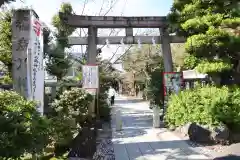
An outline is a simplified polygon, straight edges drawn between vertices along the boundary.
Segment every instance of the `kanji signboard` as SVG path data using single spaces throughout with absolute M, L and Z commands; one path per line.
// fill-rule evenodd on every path
M 84 65 L 82 66 L 83 82 L 82 80 L 83 84 L 83 88 L 88 89 L 95 89 L 99 88 L 99 70 L 97 65 Z

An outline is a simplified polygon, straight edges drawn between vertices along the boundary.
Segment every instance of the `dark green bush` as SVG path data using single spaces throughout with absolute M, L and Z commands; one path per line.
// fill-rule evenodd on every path
M 0 80 L 0 84 L 12 84 L 12 78 L 8 75 L 3 76 Z
M 47 146 L 50 141 L 49 138 L 49 121 L 44 117 L 39 114 L 36 109 L 36 104 L 32 101 L 28 101 L 16 93 L 11 91 L 1 91 L 0 94 L 0 157 L 9 158 L 18 158 L 26 153 L 37 154 L 41 153 L 43 149 Z
M 150 79 L 148 84 L 146 88 L 145 89 L 145 93 L 147 97 L 150 102 L 151 105 L 163 106 L 164 99 L 163 86 L 163 75 L 162 68 L 160 68 L 155 70 L 150 73 Z
M 240 105 L 239 107 L 240 101 L 240 89 L 235 87 L 233 88 L 222 87 L 220 88 L 212 86 L 207 86 L 203 87 L 198 87 L 191 90 L 186 90 L 182 91 L 177 95 L 172 95 L 169 101 L 167 111 L 165 118 L 169 126 L 174 126 L 174 127 L 183 125 L 189 122 L 194 122 L 211 127 L 217 126 L 221 124 L 225 124 L 231 129 L 237 128 L 240 123 Z
M 229 88 L 229 90 L 228 99 L 223 103 L 218 103 L 216 107 L 213 109 L 213 113 L 216 117 L 218 120 L 227 125 L 230 129 L 235 130 L 237 129 L 238 131 L 240 128 L 240 88 L 236 87 L 233 87 Z
M 98 96 L 99 100 L 99 105 L 98 103 L 99 107 L 99 113 L 100 119 L 104 120 L 105 121 L 110 121 L 111 119 L 111 109 L 107 101 L 108 96 L 107 95 L 106 93 L 99 93 L 99 98 Z
M 100 71 L 99 81 L 100 79 L 99 85 L 100 83 L 99 88 L 98 103 L 99 115 L 100 119 L 104 121 L 108 121 L 108 123 L 111 119 L 111 108 L 108 103 L 108 94 L 107 94 L 109 87 L 110 86 L 114 83 L 115 79 L 115 78 L 102 71 L 101 73 Z

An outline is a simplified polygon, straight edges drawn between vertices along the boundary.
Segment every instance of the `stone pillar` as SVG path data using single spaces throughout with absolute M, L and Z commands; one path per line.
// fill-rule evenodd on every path
M 164 64 L 164 71 L 167 72 L 173 72 L 173 64 L 171 50 L 170 41 L 170 37 L 168 32 L 166 28 L 161 28 L 159 29 L 160 33 L 161 45 L 163 58 Z M 163 109 L 163 116 L 164 116 L 166 112 L 166 107 L 168 106 L 164 106 Z M 160 123 L 160 121 L 156 121 L 154 122 L 158 122 Z M 153 114 L 155 115 L 158 113 Z M 156 110 L 155 112 L 157 112 Z M 158 125 L 160 126 L 160 124 Z
M 88 29 L 88 44 L 87 59 L 87 64 L 96 64 L 97 48 L 97 28 L 92 26 L 91 25 Z
M 121 111 L 122 110 L 118 109 L 116 111 L 116 131 L 121 131 L 122 129 L 122 120 Z
M 171 50 L 170 41 L 170 37 L 168 31 L 164 28 L 160 28 L 160 32 L 161 42 L 162 51 L 164 63 L 164 71 L 167 72 L 173 72 L 173 64 Z
M 29 84 L 30 80 L 30 78 L 28 75 L 28 69 L 27 65 L 28 63 L 28 59 L 29 59 L 27 55 L 28 49 L 28 44 L 30 39 L 29 34 L 31 20 L 30 15 L 30 10 L 18 10 L 14 12 L 12 22 L 12 64 L 13 62 L 12 71 L 13 85 L 13 89 L 21 95 L 26 98 L 28 98 L 31 91 Z
M 87 64 L 90 65 L 94 65 L 96 64 L 97 48 L 97 28 L 92 26 L 91 25 L 88 29 L 88 41 L 87 60 Z M 96 101 L 95 100 L 97 96 L 96 95 L 98 92 L 97 88 L 95 91 L 91 90 L 90 92 L 94 97 L 94 99 L 89 109 L 89 113 L 93 115 L 94 117 L 96 116 L 95 114 L 96 112 L 95 107 L 95 103 Z
M 155 128 L 159 128 L 160 126 L 160 108 L 159 107 L 155 107 L 154 105 L 153 110 L 153 127 Z
M 120 79 L 118 82 L 119 94 L 122 94 L 122 83 Z

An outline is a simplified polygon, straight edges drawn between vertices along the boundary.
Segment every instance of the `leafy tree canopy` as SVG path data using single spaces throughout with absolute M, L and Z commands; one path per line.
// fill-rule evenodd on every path
M 155 47 L 151 45 L 143 45 L 141 49 L 134 47 L 127 53 L 124 55 L 123 60 L 123 67 L 126 72 L 124 79 L 124 83 L 127 84 L 128 88 L 132 93 L 137 91 L 136 90 L 136 86 L 140 86 L 138 85 L 144 86 L 146 92 L 145 92 L 152 104 L 156 104 L 159 105 L 163 102 L 161 97 L 163 89 L 162 88 L 162 79 L 163 63 L 162 58 L 159 54 L 160 50 L 160 46 L 158 45 Z M 140 88 L 141 90 L 144 88 Z
M 2 12 L 0 16 L 0 52 L 1 52 L 0 56 L 0 60 L 7 68 L 9 73 L 11 72 L 12 66 L 12 36 L 11 25 L 12 15 L 12 11 L 5 11 L 7 12 Z
M 53 16 L 52 20 L 52 24 L 56 29 L 57 30 L 55 34 L 57 41 L 58 45 L 62 46 L 64 48 L 69 47 L 67 39 L 68 35 L 69 36 L 74 32 L 76 28 L 71 27 L 65 23 L 60 19 L 59 14 L 57 14 Z M 71 4 L 69 3 L 62 3 L 60 8 L 59 12 L 61 12 L 65 14 L 73 14 L 73 10 Z
M 239 35 L 240 31 L 240 23 L 239 0 L 175 0 L 174 1 L 171 11 L 168 17 L 172 28 L 180 35 L 187 37 L 187 41 L 185 45 L 186 52 L 190 54 L 185 60 L 185 67 L 189 69 L 197 68 L 200 72 L 219 72 L 231 69 L 236 69 L 236 61 L 238 64 L 239 58 L 239 54 L 240 50 L 238 46 L 240 45 L 240 39 Z M 205 68 L 211 68 L 210 70 Z

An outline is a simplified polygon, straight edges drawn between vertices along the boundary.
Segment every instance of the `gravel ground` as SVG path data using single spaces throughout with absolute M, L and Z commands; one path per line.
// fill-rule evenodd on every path
M 115 160 L 114 149 L 112 141 L 112 134 L 111 125 L 108 123 L 106 123 L 102 125 L 102 130 L 99 130 L 98 135 L 98 142 L 101 142 L 97 145 L 96 152 L 94 154 L 92 159 L 95 160 Z
M 97 147 L 97 150 L 94 155 L 93 158 L 93 160 L 115 160 L 114 150 L 112 141 L 110 140 L 112 139 L 107 139 L 103 140 Z

